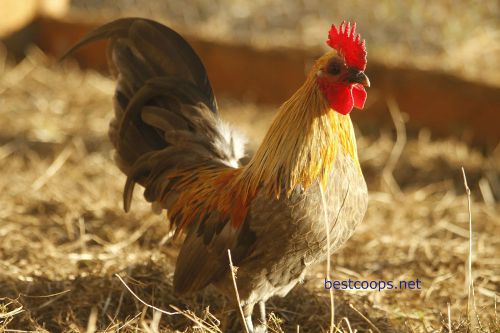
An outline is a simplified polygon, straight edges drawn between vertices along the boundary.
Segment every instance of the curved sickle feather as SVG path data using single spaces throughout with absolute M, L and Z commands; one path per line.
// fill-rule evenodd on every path
M 85 36 L 65 53 L 60 60 L 63 60 L 80 48 L 92 42 L 103 39 L 131 38 L 135 42 L 143 47 L 147 48 L 147 42 L 154 46 L 147 54 L 154 59 L 153 63 L 158 63 L 169 72 L 175 72 L 181 70 L 185 71 L 184 77 L 191 77 L 195 85 L 205 94 L 208 101 L 207 105 L 214 113 L 218 112 L 217 104 L 204 66 L 200 59 L 193 49 L 182 36 L 173 30 L 157 22 L 148 19 L 140 18 L 122 18 L 104 25 L 92 31 Z M 179 64 L 184 65 L 179 69 Z

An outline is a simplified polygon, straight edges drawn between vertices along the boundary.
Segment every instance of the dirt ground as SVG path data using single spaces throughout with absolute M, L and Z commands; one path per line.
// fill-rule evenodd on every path
M 94 71 L 83 71 L 71 62 L 59 67 L 34 48 L 25 60 L 16 66 L 6 64 L 0 68 L 0 199 L 0 329 L 9 332 L 29 331 L 70 332 L 118 331 L 122 332 L 225 331 L 238 321 L 237 313 L 212 288 L 186 299 L 174 298 L 172 292 L 173 266 L 178 245 L 170 239 L 168 223 L 164 216 L 154 215 L 137 190 L 131 213 L 125 214 L 120 206 L 124 177 L 114 165 L 107 133 L 114 82 Z M 335 292 L 335 322 L 341 332 L 359 331 L 386 332 L 449 332 L 497 332 L 500 328 L 496 311 L 497 294 L 500 290 L 500 214 L 498 201 L 500 154 L 499 148 L 488 155 L 453 139 L 435 140 L 425 129 L 404 143 L 404 131 L 397 136 L 384 132 L 368 137 L 358 132 L 359 153 L 370 190 L 370 205 L 364 222 L 344 248 L 332 256 L 334 279 L 379 280 L 421 280 L 421 290 Z M 325 264 L 320 264 L 284 299 L 272 299 L 269 304 L 271 332 L 318 332 L 327 330 L 330 316 L 329 294 L 323 287 Z M 251 151 L 264 135 L 274 110 L 222 99 L 223 117 L 241 128 L 250 138 Z M 472 192 L 472 274 L 474 281 L 474 298 L 468 296 L 469 219 L 466 196 L 460 168 L 464 165 Z M 118 279 L 117 272 L 144 301 L 165 310 L 180 313 L 167 315 L 149 309 L 132 296 Z

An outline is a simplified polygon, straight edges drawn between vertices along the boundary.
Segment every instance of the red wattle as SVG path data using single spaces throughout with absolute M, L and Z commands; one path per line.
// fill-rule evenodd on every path
M 352 87 L 352 94 L 354 102 L 354 106 L 359 109 L 363 109 L 367 96 L 367 92 L 361 84 L 354 84 Z
M 353 107 L 354 103 L 352 92 L 350 87 L 345 85 L 337 85 L 335 86 L 330 86 L 327 93 L 329 103 L 331 108 L 340 113 L 344 115 L 350 113 Z

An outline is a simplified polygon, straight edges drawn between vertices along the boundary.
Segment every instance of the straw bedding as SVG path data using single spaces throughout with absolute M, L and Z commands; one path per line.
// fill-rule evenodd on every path
M 25 60 L 15 66 L 0 61 L 0 184 L 0 330 L 61 331 L 181 332 L 224 331 L 237 324 L 237 312 L 211 288 L 185 299 L 176 299 L 172 293 L 172 276 L 178 244 L 170 238 L 168 222 L 164 216 L 154 215 L 137 190 L 131 213 L 125 214 L 120 206 L 124 177 L 114 165 L 107 133 L 114 82 L 96 72 L 80 70 L 75 64 L 56 65 L 34 48 Z M 486 154 L 455 139 L 435 139 L 425 130 L 404 140 L 404 128 L 400 128 L 399 139 L 391 132 L 358 133 L 359 153 L 371 192 L 368 212 L 364 222 L 344 248 L 332 257 L 334 279 L 379 280 L 422 280 L 422 290 L 335 292 L 335 321 L 340 331 L 423 332 L 461 332 L 476 330 L 496 333 L 500 330 L 495 303 L 500 287 L 500 217 L 499 192 L 500 149 Z M 320 264 L 285 299 L 274 299 L 269 303 L 271 332 L 309 332 L 327 331 L 330 315 L 329 297 L 323 286 L 325 265 Z M 226 118 L 255 138 L 262 138 L 274 110 L 224 99 L 220 104 Z M 475 312 L 472 306 L 468 317 L 467 262 L 469 251 L 469 220 L 466 197 L 460 168 L 464 165 L 472 192 L 473 264 Z M 175 312 L 172 305 L 183 312 L 175 315 L 160 315 L 142 304 L 128 292 L 115 275 L 119 273 L 133 290 L 145 301 L 167 311 Z M 250 151 L 259 143 L 250 142 Z M 400 114 L 391 105 L 395 116 Z

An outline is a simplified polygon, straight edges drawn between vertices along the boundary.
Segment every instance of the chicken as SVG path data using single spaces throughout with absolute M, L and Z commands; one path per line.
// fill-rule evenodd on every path
M 235 299 L 228 257 L 229 249 L 237 272 L 238 289 L 246 324 L 250 331 L 265 331 L 265 302 L 274 295 L 285 296 L 304 276 L 307 269 L 340 247 L 351 235 L 364 216 L 367 206 L 367 188 L 359 163 L 353 126 L 349 114 L 354 107 L 362 109 L 367 95 L 364 87 L 370 84 L 365 74 L 366 54 L 364 42 L 349 23 L 331 27 L 327 43 L 332 49 L 315 62 L 304 83 L 279 109 L 261 145 L 245 166 L 239 165 L 244 153 L 244 141 L 238 133 L 220 119 L 217 104 L 203 64 L 188 43 L 176 32 L 152 20 L 136 18 L 125 18 L 109 23 L 88 34 L 67 53 L 98 39 L 111 38 L 107 54 L 111 71 L 118 81 L 114 97 L 114 119 L 110 122 L 109 135 L 116 151 L 116 164 L 127 177 L 123 198 L 125 211 L 130 209 L 133 190 L 136 182 L 144 187 L 146 200 L 165 210 L 178 235 L 186 234 L 177 259 L 173 283 L 175 292 L 180 295 L 197 291 L 211 284 L 231 300 Z M 252 312 L 257 303 L 260 309 L 260 324 L 253 326 Z M 326 225 L 329 229 L 329 250 Z

